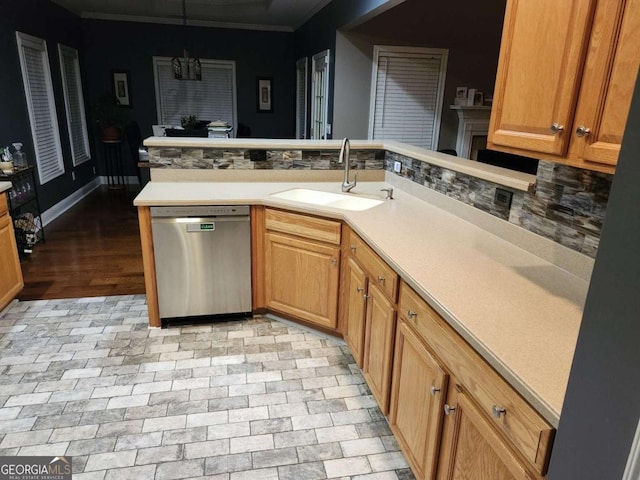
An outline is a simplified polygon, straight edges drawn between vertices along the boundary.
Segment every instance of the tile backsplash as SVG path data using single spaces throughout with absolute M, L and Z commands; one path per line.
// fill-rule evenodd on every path
M 536 185 L 533 192 L 514 191 L 510 208 L 497 204 L 494 199 L 496 188 L 508 189 L 497 184 L 391 152 L 387 151 L 385 157 L 385 169 L 392 173 L 395 160 L 402 162 L 402 169 L 399 174 L 427 187 L 547 238 L 592 258 L 596 255 L 613 176 L 606 174 L 545 161 L 539 161 Z
M 399 175 L 535 233 L 593 258 L 597 251 L 613 176 L 601 173 L 544 161 L 539 162 L 536 186 L 533 192 L 514 191 L 510 208 L 494 201 L 496 188 L 509 189 L 494 183 L 431 164 L 427 162 L 385 150 L 355 149 L 351 151 L 351 165 L 357 169 L 393 171 L 394 162 L 399 161 L 403 165 Z M 314 150 L 263 150 L 204 148 L 168 148 L 150 147 L 149 151 L 151 168 L 255 170 L 339 170 L 344 167 L 338 163 L 338 149 Z

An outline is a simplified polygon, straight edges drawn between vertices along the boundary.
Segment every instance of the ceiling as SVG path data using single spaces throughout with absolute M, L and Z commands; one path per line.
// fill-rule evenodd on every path
M 188 25 L 285 31 L 292 31 L 300 26 L 331 1 L 329 0 L 185 0 L 187 22 Z M 131 21 L 154 23 L 183 24 L 183 0 L 51 0 L 55 3 L 83 18 Z

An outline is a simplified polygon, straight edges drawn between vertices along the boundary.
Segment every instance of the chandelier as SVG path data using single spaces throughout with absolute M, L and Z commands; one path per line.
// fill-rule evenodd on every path
M 183 12 L 183 24 L 185 36 L 185 47 L 183 50 L 183 58 L 173 57 L 172 60 L 173 77 L 178 80 L 192 80 L 201 81 L 202 77 L 201 64 L 199 58 L 190 58 L 186 48 L 187 40 L 187 30 L 186 7 L 186 0 L 182 0 Z

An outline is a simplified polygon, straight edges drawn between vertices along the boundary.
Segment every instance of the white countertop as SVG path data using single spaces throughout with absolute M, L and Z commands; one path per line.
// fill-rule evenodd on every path
M 4 192 L 10 189 L 12 185 L 12 183 L 7 181 L 0 181 L 0 193 Z
M 340 193 L 339 182 L 305 183 L 149 182 L 133 203 L 138 206 L 230 204 L 255 204 L 286 208 L 343 220 L 359 234 L 419 293 L 526 399 L 554 426 L 558 424 L 588 287 L 588 282 L 444 210 L 395 188 L 394 199 L 365 211 L 348 211 L 271 198 L 272 193 L 302 187 Z M 352 193 L 382 199 L 385 195 L 379 190 L 389 185 L 382 182 L 362 182 Z
M 522 191 L 530 191 L 536 183 L 536 176 L 474 161 L 394 141 L 362 140 L 353 139 L 349 141 L 351 149 L 368 149 L 385 150 L 417 159 L 438 166 L 469 175 Z M 169 148 L 231 148 L 254 149 L 301 149 L 305 150 L 322 149 L 340 149 L 342 140 L 300 140 L 296 139 L 218 138 L 174 137 L 149 137 L 142 142 L 148 147 Z

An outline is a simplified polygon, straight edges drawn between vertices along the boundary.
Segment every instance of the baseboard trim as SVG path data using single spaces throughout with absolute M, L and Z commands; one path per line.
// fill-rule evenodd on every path
M 45 226 L 56 219 L 84 198 L 95 189 L 100 187 L 102 183 L 99 176 L 97 177 L 64 199 L 52 206 L 41 214 L 43 226 Z

